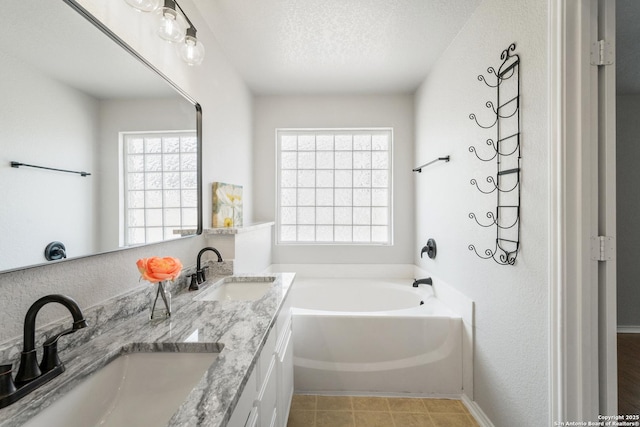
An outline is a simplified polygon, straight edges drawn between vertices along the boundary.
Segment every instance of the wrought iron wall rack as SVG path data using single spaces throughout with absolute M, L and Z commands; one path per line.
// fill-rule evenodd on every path
M 502 62 L 497 71 L 491 66 L 486 71 L 493 76 L 491 84 L 482 74 L 477 79 L 496 91 L 496 104 L 489 100 L 484 104 L 490 111 L 488 115 L 490 119 L 485 122 L 472 113 L 468 116 L 482 129 L 491 129 L 496 135 L 495 140 L 490 138 L 485 141 L 488 148 L 477 149 L 474 145 L 468 148 L 481 162 L 496 161 L 496 176 L 487 176 L 486 181 L 489 185 L 480 185 L 475 178 L 470 181 L 482 194 L 496 193 L 496 210 L 486 212 L 487 221 L 480 221 L 473 212 L 469 213 L 469 218 L 474 220 L 478 225 L 484 228 L 496 227 L 495 246 L 485 249 L 482 255 L 472 243 L 468 248 L 481 258 L 493 260 L 502 265 L 514 265 L 520 248 L 520 196 L 521 178 L 520 87 L 520 56 L 515 54 L 516 44 L 512 43 L 508 48 L 502 51 L 500 58 Z

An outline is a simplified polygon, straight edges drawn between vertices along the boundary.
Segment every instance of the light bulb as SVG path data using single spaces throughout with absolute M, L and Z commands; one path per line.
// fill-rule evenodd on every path
M 183 23 L 178 19 L 178 15 L 175 9 L 166 5 L 170 2 L 165 1 L 165 7 L 160 9 L 160 26 L 157 32 L 158 35 L 165 40 L 175 43 L 182 41 L 184 37 L 185 31 Z
M 182 59 L 189 65 L 200 65 L 204 59 L 205 51 L 203 44 L 196 38 L 196 32 L 194 27 L 190 27 L 187 32 L 183 43 L 179 45 L 178 51 Z
M 151 12 L 157 10 L 160 5 L 160 0 L 124 0 L 128 5 L 139 11 L 144 12 Z

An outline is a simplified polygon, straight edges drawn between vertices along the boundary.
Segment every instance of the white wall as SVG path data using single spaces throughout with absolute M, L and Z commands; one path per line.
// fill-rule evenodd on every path
M 274 238 L 273 263 L 411 263 L 415 236 L 413 232 L 414 212 L 413 183 L 411 169 L 416 166 L 412 155 L 414 122 L 413 97 L 409 95 L 328 95 L 324 96 L 259 96 L 255 98 L 254 117 L 254 159 L 255 217 L 262 221 L 273 221 L 275 217 L 275 161 L 276 157 L 275 128 L 335 128 L 358 127 L 394 127 L 393 172 L 394 246 L 319 246 L 275 245 Z
M 20 267 L 25 264 L 47 263 L 43 251 L 50 241 L 63 241 L 70 257 L 92 253 L 96 244 L 93 232 L 96 207 L 90 200 L 100 176 L 81 177 L 77 175 L 23 167 L 16 169 L 10 166 L 11 160 L 46 167 L 94 172 L 94 146 L 98 125 L 98 100 L 49 77 L 34 67 L 1 52 L 2 62 L 2 76 L 0 90 L 3 100 L 0 110 L 0 186 L 3 200 L 0 207 L 0 229 L 1 243 L 0 270 Z M 74 157 L 67 156 L 73 151 Z
M 640 225 L 637 220 L 637 214 L 640 210 L 640 198 L 638 192 L 638 183 L 640 183 L 640 169 L 637 164 L 640 160 L 640 122 L 638 118 L 640 114 L 640 95 L 618 95 L 616 104 L 617 126 L 616 134 L 617 188 L 617 226 L 619 230 L 617 244 L 617 304 L 618 326 L 625 326 L 640 327 L 640 293 L 638 286 L 640 275 L 640 265 L 637 261 L 640 256 L 640 246 L 637 241 L 640 234 Z
M 182 87 L 196 100 L 201 103 L 203 111 L 203 177 L 205 184 L 213 181 L 236 182 L 250 188 L 251 178 L 251 94 L 224 57 L 213 36 L 196 11 L 191 0 L 182 0 L 180 3 L 198 29 L 198 36 L 205 44 L 207 51 L 205 61 L 200 67 L 190 67 L 181 62 L 176 55 L 174 47 L 160 40 L 155 34 L 151 15 L 138 13 L 128 7 L 124 1 L 98 0 L 82 0 L 91 11 L 163 72 Z M 75 298 L 82 307 L 87 307 L 146 283 L 138 281 L 138 272 L 134 262 L 140 257 L 157 256 L 175 256 L 180 258 L 185 266 L 193 265 L 198 251 L 205 245 L 203 236 L 183 240 L 164 243 L 9 273 L 0 274 L 0 325 L 0 342 L 21 335 L 24 316 L 28 308 L 38 297 L 53 293 L 63 293 Z M 38 317 L 39 325 L 69 315 L 62 310 L 47 306 Z M 205 226 L 210 220 L 210 193 L 205 186 Z M 245 207 L 245 219 L 251 220 L 252 208 L 249 202 Z
M 547 2 L 514 2 L 506 0 L 485 0 L 435 65 L 416 95 L 416 158 L 425 161 L 441 155 L 451 154 L 451 162 L 434 165 L 414 177 L 417 208 L 416 218 L 417 240 L 414 253 L 432 236 L 438 243 L 438 254 L 435 260 L 415 258 L 417 264 L 475 301 L 474 397 L 481 409 L 496 426 L 544 426 L 549 420 L 549 295 L 547 279 L 548 192 L 547 111 Z M 492 261 L 479 259 L 467 246 L 474 243 L 480 252 L 495 245 L 495 229 L 485 230 L 467 216 L 473 211 L 481 220 L 487 211 L 495 210 L 496 197 L 483 195 L 469 182 L 473 178 L 486 185 L 485 177 L 496 174 L 496 162 L 483 163 L 468 151 L 469 146 L 487 149 L 486 138 L 495 138 L 495 131 L 481 130 L 468 116 L 475 112 L 480 120 L 489 121 L 485 101 L 494 100 L 497 92 L 476 79 L 490 67 L 499 68 L 501 51 L 514 42 L 521 59 L 521 132 L 522 136 L 521 211 L 521 249 L 515 266 L 502 266 Z

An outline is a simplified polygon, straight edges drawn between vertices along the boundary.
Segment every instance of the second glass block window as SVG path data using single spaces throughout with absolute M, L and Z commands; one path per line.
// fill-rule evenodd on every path
M 277 199 L 277 240 L 279 244 L 353 244 L 392 245 L 392 187 L 391 176 L 393 133 L 391 128 L 369 129 L 277 129 L 277 168 L 278 172 Z

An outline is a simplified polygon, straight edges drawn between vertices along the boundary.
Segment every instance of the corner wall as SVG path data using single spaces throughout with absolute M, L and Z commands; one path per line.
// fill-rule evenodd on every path
M 475 301 L 474 397 L 476 403 L 496 426 L 516 425 L 537 427 L 549 423 L 549 295 L 547 279 L 548 259 L 546 252 L 549 222 L 548 218 L 547 85 L 547 2 L 513 2 L 505 0 L 485 0 L 439 59 L 416 94 L 416 160 L 421 163 L 440 156 L 451 155 L 451 162 L 434 164 L 415 177 L 417 242 L 414 251 L 415 263 Z M 474 244 L 480 253 L 495 246 L 495 228 L 484 229 L 467 216 L 473 211 L 481 222 L 488 210 L 495 212 L 496 194 L 484 195 L 469 183 L 473 177 L 487 191 L 487 176 L 495 176 L 496 162 L 481 162 L 469 149 L 470 145 L 476 147 L 480 155 L 491 154 L 487 139 L 496 139 L 495 129 L 483 130 L 468 118 L 474 112 L 482 123 L 492 123 L 491 112 L 484 104 L 490 100 L 495 103 L 496 91 L 476 79 L 481 73 L 490 81 L 495 75 L 486 73 L 488 67 L 498 68 L 501 63 L 500 53 L 514 42 L 521 61 L 521 139 L 522 143 L 521 204 L 521 248 L 515 266 L 502 266 L 492 261 L 479 259 L 467 246 Z M 428 238 L 436 238 L 439 253 L 434 260 L 420 259 L 417 254 Z
M 251 201 L 250 186 L 252 178 L 251 159 L 252 100 L 250 92 L 223 55 L 215 39 L 190 0 L 181 0 L 180 4 L 198 29 L 198 37 L 206 45 L 207 55 L 203 64 L 198 67 L 189 67 L 177 57 L 174 46 L 164 42 L 155 35 L 154 14 L 141 14 L 132 9 L 123 1 L 99 0 L 83 0 L 79 2 L 200 103 L 203 111 L 203 165 L 204 227 L 209 226 L 211 219 L 211 196 L 210 183 L 214 181 L 233 182 L 244 185 L 247 201 Z M 136 286 L 148 286 L 147 282 L 140 282 L 135 262 L 138 258 L 153 256 L 174 256 L 180 258 L 186 267 L 194 264 L 198 251 L 206 244 L 203 236 L 157 244 L 8 273 L 0 273 L 0 325 L 0 342 L 21 336 L 24 317 L 30 305 L 41 296 L 54 293 L 66 294 L 76 299 L 81 307 L 85 308 L 127 291 Z M 50 304 L 38 314 L 38 326 L 67 317 L 69 313 Z M 251 203 L 245 203 L 245 220 L 248 224 L 252 219 Z
M 315 245 L 311 246 L 297 245 L 274 245 L 272 262 L 276 264 L 296 264 L 313 262 L 321 264 L 371 264 L 375 263 L 394 264 L 412 263 L 412 253 L 415 237 L 412 225 L 414 221 L 414 206 L 412 174 L 411 169 L 416 166 L 412 157 L 414 138 L 414 122 L 413 97 L 409 95 L 337 95 L 311 96 L 257 96 L 254 101 L 254 128 L 255 136 L 254 157 L 257 161 L 254 174 L 255 200 L 255 216 L 261 221 L 273 221 L 275 217 L 276 183 L 276 154 L 275 129 L 280 128 L 339 128 L 362 127 L 394 127 L 393 168 L 393 204 L 394 246 Z

